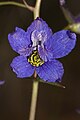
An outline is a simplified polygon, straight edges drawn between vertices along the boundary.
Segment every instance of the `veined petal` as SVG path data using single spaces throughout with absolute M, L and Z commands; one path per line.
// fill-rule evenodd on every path
M 53 60 L 53 53 L 50 51 L 45 49 L 45 47 L 39 46 L 38 49 L 39 55 L 42 60 L 46 62 L 49 61 Z
M 52 38 L 45 42 L 46 49 L 52 52 L 53 52 L 53 58 L 60 58 L 65 56 L 70 53 L 73 48 L 75 47 L 76 41 L 76 37 L 75 33 L 72 33 L 68 30 L 62 30 L 58 32 L 53 34 Z
M 29 46 L 31 43 L 30 39 L 28 39 L 28 35 L 23 29 L 16 27 L 15 30 L 15 32 L 8 35 L 8 39 L 10 44 L 14 51 L 18 52 L 20 55 L 25 55 L 26 56 L 30 55 L 31 51 L 32 53 L 32 48 L 29 47 Z
M 28 27 L 27 32 L 27 33 L 31 35 L 32 32 L 36 30 L 36 31 L 41 33 L 42 30 L 46 35 L 47 33 L 47 39 L 49 39 L 50 38 L 52 34 L 52 30 L 48 27 L 47 23 L 40 18 L 38 16 L 38 18 L 34 20 L 30 26 Z
M 17 75 L 17 77 L 21 78 L 30 77 L 34 72 L 34 68 L 35 67 L 31 66 L 32 65 L 27 62 L 27 58 L 23 56 L 17 56 L 19 57 L 15 57 L 12 62 L 11 65 L 11 66 L 13 69 L 13 70 Z
M 37 73 L 41 79 L 43 79 L 45 81 L 51 82 L 60 81 L 63 75 L 64 71 L 63 66 L 59 61 L 55 60 L 46 62 L 41 66 L 37 68 L 36 69 Z

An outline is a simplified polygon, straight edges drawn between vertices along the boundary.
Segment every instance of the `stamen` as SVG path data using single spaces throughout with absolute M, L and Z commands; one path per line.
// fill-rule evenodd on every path
M 28 62 L 32 65 L 37 67 L 42 65 L 43 63 L 44 65 L 44 62 L 40 57 L 37 50 L 34 50 L 32 54 L 28 57 Z

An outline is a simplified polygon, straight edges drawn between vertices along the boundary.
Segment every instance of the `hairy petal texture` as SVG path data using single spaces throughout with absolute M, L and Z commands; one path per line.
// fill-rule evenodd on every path
M 25 55 L 26 56 L 30 55 L 31 51 L 32 53 L 32 48 L 29 47 L 31 43 L 30 39 L 28 39 L 28 35 L 23 29 L 16 27 L 15 30 L 16 31 L 8 35 L 8 39 L 10 44 L 14 51 L 15 51 L 21 55 Z
M 47 62 L 46 62 L 41 66 L 36 68 L 37 73 L 41 79 L 43 79 L 45 81 L 51 82 L 60 81 L 63 75 L 64 71 L 63 66 L 59 61 L 55 60 Z
M 13 70 L 17 75 L 17 77 L 22 78 L 29 77 L 34 73 L 34 69 L 36 69 L 32 66 L 30 66 L 32 65 L 27 62 L 27 58 L 23 56 L 17 56 L 19 57 L 15 57 L 12 62 L 11 65 L 11 66 Z
M 46 49 L 52 52 L 53 52 L 53 58 L 60 58 L 65 56 L 68 55 L 75 46 L 76 41 L 76 37 L 75 33 L 72 33 L 68 30 L 61 30 L 61 31 L 54 33 L 52 37 L 47 41 L 45 43 Z
M 41 33 L 41 31 L 45 32 L 46 35 L 47 33 L 47 39 L 49 39 L 50 38 L 52 34 L 52 30 L 48 27 L 47 23 L 40 18 L 36 18 L 38 19 L 35 19 L 29 27 L 28 26 L 27 32 L 30 36 L 32 32 L 36 30 L 36 31 Z

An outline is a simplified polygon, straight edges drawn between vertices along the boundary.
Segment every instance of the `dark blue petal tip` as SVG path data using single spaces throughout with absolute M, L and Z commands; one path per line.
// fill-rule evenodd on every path
M 69 38 L 74 39 L 76 39 L 76 34 L 71 32 L 70 30 L 67 30 L 67 35 L 68 33 Z

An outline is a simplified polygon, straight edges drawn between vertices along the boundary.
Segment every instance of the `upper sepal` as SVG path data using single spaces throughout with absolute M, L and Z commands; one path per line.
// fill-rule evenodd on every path
M 69 54 L 75 46 L 76 42 L 76 34 L 71 32 L 72 31 L 66 30 L 61 30 L 61 31 L 54 33 L 52 37 L 47 41 L 46 40 L 45 46 L 46 44 L 46 49 L 52 52 L 53 54 L 53 58 L 60 58 L 65 56 Z

